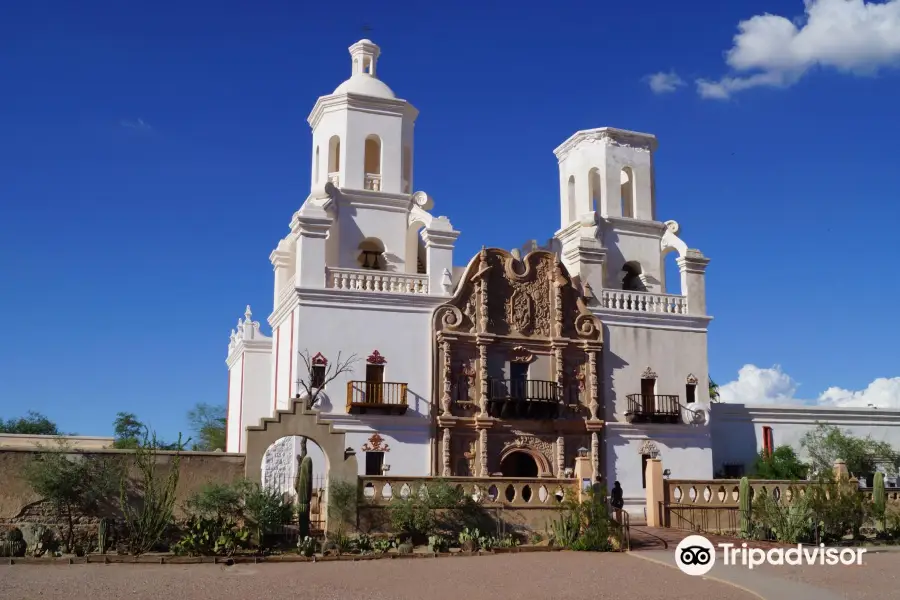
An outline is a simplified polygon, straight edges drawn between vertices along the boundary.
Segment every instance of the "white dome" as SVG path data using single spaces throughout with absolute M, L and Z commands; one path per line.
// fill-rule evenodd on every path
M 334 94 L 350 93 L 380 98 L 395 99 L 396 97 L 393 91 L 382 81 L 370 75 L 362 73 L 358 73 L 353 75 L 341 84 L 335 89 Z

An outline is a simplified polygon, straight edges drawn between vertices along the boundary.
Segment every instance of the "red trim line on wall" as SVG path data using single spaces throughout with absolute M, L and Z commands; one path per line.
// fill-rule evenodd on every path
M 275 343 L 276 351 L 275 362 L 274 385 L 274 391 L 273 414 L 277 409 L 278 387 L 278 372 L 279 362 L 280 340 L 280 324 L 276 331 L 276 338 Z
M 228 432 L 230 424 L 230 390 L 231 372 L 231 368 L 228 371 L 227 397 L 226 404 L 226 420 L 225 443 L 225 447 L 223 450 L 227 452 L 228 444 Z
M 242 416 L 243 404 L 244 374 L 245 354 L 242 354 L 241 358 L 241 362 L 240 401 L 239 424 L 239 432 L 238 453 L 241 452 L 243 427 Z
M 294 351 L 293 347 L 294 341 L 294 310 L 292 310 L 291 317 L 291 332 L 290 336 L 289 357 L 289 367 L 288 390 L 288 398 L 289 400 L 294 397 L 291 394 L 292 376 Z

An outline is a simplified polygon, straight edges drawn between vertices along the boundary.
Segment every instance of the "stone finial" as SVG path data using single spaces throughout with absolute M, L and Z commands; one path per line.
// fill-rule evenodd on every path
M 245 314 L 244 312 L 245 319 L 248 323 L 252 321 L 252 312 L 249 303 L 246 307 Z

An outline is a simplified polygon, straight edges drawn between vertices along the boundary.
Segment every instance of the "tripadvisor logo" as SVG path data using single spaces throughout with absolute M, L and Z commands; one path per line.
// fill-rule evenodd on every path
M 716 552 L 717 548 L 722 551 L 722 565 L 741 565 L 749 569 L 766 564 L 798 566 L 803 565 L 861 565 L 866 548 L 826 548 L 823 543 L 816 546 L 804 546 L 772 548 L 767 550 L 762 548 L 748 548 L 747 542 L 737 546 L 733 543 L 720 543 L 716 546 L 705 537 L 698 535 L 692 535 L 687 537 L 678 544 L 675 557 L 677 566 L 686 574 L 694 576 L 704 575 L 712 569 L 717 559 Z

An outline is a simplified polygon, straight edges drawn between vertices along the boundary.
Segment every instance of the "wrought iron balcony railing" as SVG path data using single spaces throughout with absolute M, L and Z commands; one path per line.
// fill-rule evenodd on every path
M 407 410 L 407 383 L 387 382 L 381 383 L 361 381 L 348 381 L 347 386 L 347 414 L 381 413 L 394 414 L 404 414 Z
M 488 385 L 489 414 L 493 417 L 507 419 L 550 419 L 558 417 L 561 400 L 561 389 L 556 381 L 521 379 L 499 379 L 489 378 Z
M 632 394 L 627 396 L 628 404 L 628 409 L 625 415 L 628 423 L 677 423 L 682 422 L 681 413 L 682 408 L 677 395 L 662 395 Z

